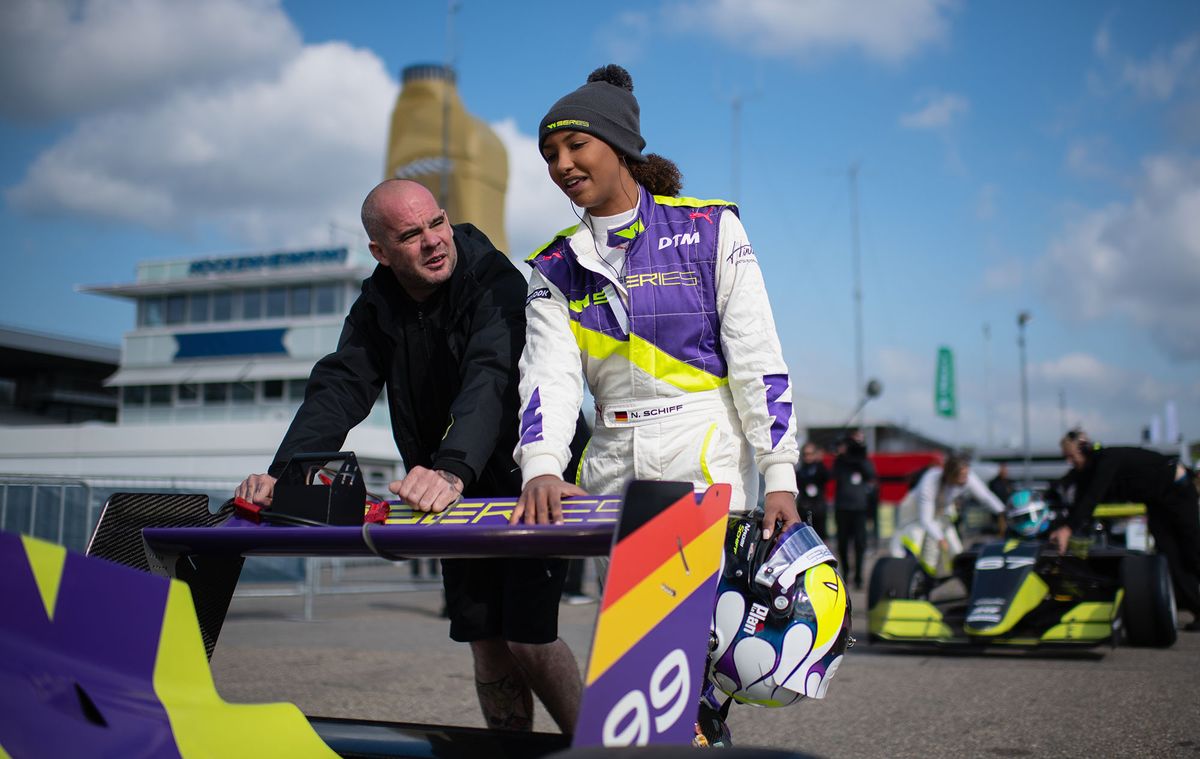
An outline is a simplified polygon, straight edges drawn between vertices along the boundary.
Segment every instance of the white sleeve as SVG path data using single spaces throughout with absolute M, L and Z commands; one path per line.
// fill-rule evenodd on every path
M 535 477 L 543 475 L 562 476 L 570 460 L 570 446 L 582 400 L 582 377 L 580 351 L 572 333 L 566 298 L 560 290 L 535 270 L 530 278 L 526 304 L 526 343 L 520 359 L 520 436 L 514 452 L 514 459 L 522 471 L 522 486 Z
M 925 530 L 928 536 L 940 541 L 944 536 L 942 528 L 936 517 L 936 497 L 941 479 L 942 469 L 938 468 L 930 468 L 921 478 L 916 488 L 917 494 L 918 514 L 921 525 Z
M 744 434 L 754 450 L 758 468 L 765 480 L 764 492 L 785 491 L 797 494 L 794 468 L 799 459 L 790 377 L 782 353 L 761 270 L 742 224 L 734 212 L 721 213 L 716 268 L 717 311 L 720 324 L 720 339 L 727 365 L 729 384 Z
M 968 471 L 968 476 L 966 488 L 974 498 L 984 504 L 988 509 L 997 514 L 1003 514 L 1006 509 L 1005 505 L 986 485 L 973 471 Z

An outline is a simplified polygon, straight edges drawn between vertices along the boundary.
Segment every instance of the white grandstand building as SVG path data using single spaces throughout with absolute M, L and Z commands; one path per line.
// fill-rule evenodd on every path
M 132 283 L 84 287 L 85 292 L 132 300 L 136 305 L 136 325 L 123 338 L 118 369 L 104 384 L 120 389 L 116 423 L 50 424 L 7 426 L 0 435 L 0 473 L 60 477 L 163 487 L 200 487 L 209 492 L 231 489 L 249 473 L 265 471 L 300 402 L 314 362 L 335 348 L 345 314 L 376 263 L 365 249 L 334 248 L 142 262 Z M 386 482 L 404 471 L 392 437 L 382 394 L 370 416 L 351 433 L 343 449 L 355 451 L 369 482 Z

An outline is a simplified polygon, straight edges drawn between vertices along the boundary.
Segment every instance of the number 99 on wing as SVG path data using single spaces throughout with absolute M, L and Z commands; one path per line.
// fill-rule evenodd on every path
M 656 666 L 650 676 L 646 691 L 635 688 L 621 697 L 606 716 L 603 724 L 602 741 L 605 746 L 647 745 L 653 735 L 662 735 L 677 723 L 689 705 L 695 706 L 696 698 L 692 697 L 690 685 L 691 681 L 687 658 L 682 649 L 676 648 L 667 654 Z

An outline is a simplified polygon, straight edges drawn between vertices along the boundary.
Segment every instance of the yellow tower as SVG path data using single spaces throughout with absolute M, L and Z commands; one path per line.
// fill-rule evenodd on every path
M 411 65 L 402 71 L 402 87 L 393 111 L 384 177 L 412 179 L 426 186 L 445 208 L 452 222 L 470 222 L 479 227 L 499 250 L 509 253 L 504 221 L 508 168 L 507 153 L 501 141 L 487 125 L 466 111 L 456 88 L 453 70 L 441 65 Z

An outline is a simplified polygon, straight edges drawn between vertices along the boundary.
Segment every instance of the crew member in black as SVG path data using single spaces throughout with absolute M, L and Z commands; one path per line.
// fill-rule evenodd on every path
M 371 191 L 362 206 L 362 220 L 378 265 L 348 313 L 336 351 L 318 362 L 311 373 L 302 404 L 267 473 L 252 475 L 237 488 L 237 496 L 269 505 L 276 479 L 294 453 L 340 450 L 350 429 L 365 419 L 385 385 L 394 438 L 407 470 L 405 477 L 390 484 L 389 489 L 417 510 L 440 513 L 461 497 L 516 496 L 521 490 L 520 474 L 512 458 L 518 430 L 518 360 L 524 346 L 526 280 L 474 225 L 452 225 L 429 191 L 411 180 L 386 180 Z M 563 560 L 518 559 L 446 560 L 442 562 L 451 639 L 471 644 L 479 700 L 489 727 L 531 730 L 535 692 L 564 734 L 574 730 L 582 689 L 577 663 L 556 629 L 565 564 Z
M 1009 499 L 1014 491 L 1014 487 L 1009 475 L 1007 463 L 1000 463 L 997 474 L 987 484 L 989 490 L 1002 502 L 1007 506 Z
M 796 467 L 796 478 L 798 490 L 797 501 L 797 508 L 801 517 L 810 519 L 812 525 L 822 540 L 826 539 L 828 531 L 827 526 L 827 511 L 826 488 L 829 478 L 829 472 L 822 459 L 821 451 L 812 442 L 806 442 L 801 449 L 801 460 Z
M 867 454 L 861 431 L 856 431 L 839 442 L 838 453 L 834 461 L 832 475 L 835 484 L 834 505 L 841 573 L 845 577 L 853 576 L 854 588 L 861 588 L 864 556 L 867 538 L 867 518 L 876 485 L 876 471 Z M 850 564 L 850 546 L 853 542 L 855 562 Z
M 1154 539 L 1157 551 L 1166 557 L 1175 590 L 1177 605 L 1193 613 L 1193 621 L 1184 629 L 1200 631 L 1200 501 L 1192 473 L 1175 459 L 1154 451 L 1132 447 L 1100 447 L 1092 444 L 1081 430 L 1072 430 L 1061 440 L 1062 451 L 1073 468 L 1070 478 L 1074 491 L 1066 523 L 1052 530 L 1048 538 L 1062 553 L 1066 550 L 1071 534 L 1085 535 L 1095 507 L 1100 502 L 1140 502 L 1146 505 L 1149 530 Z

